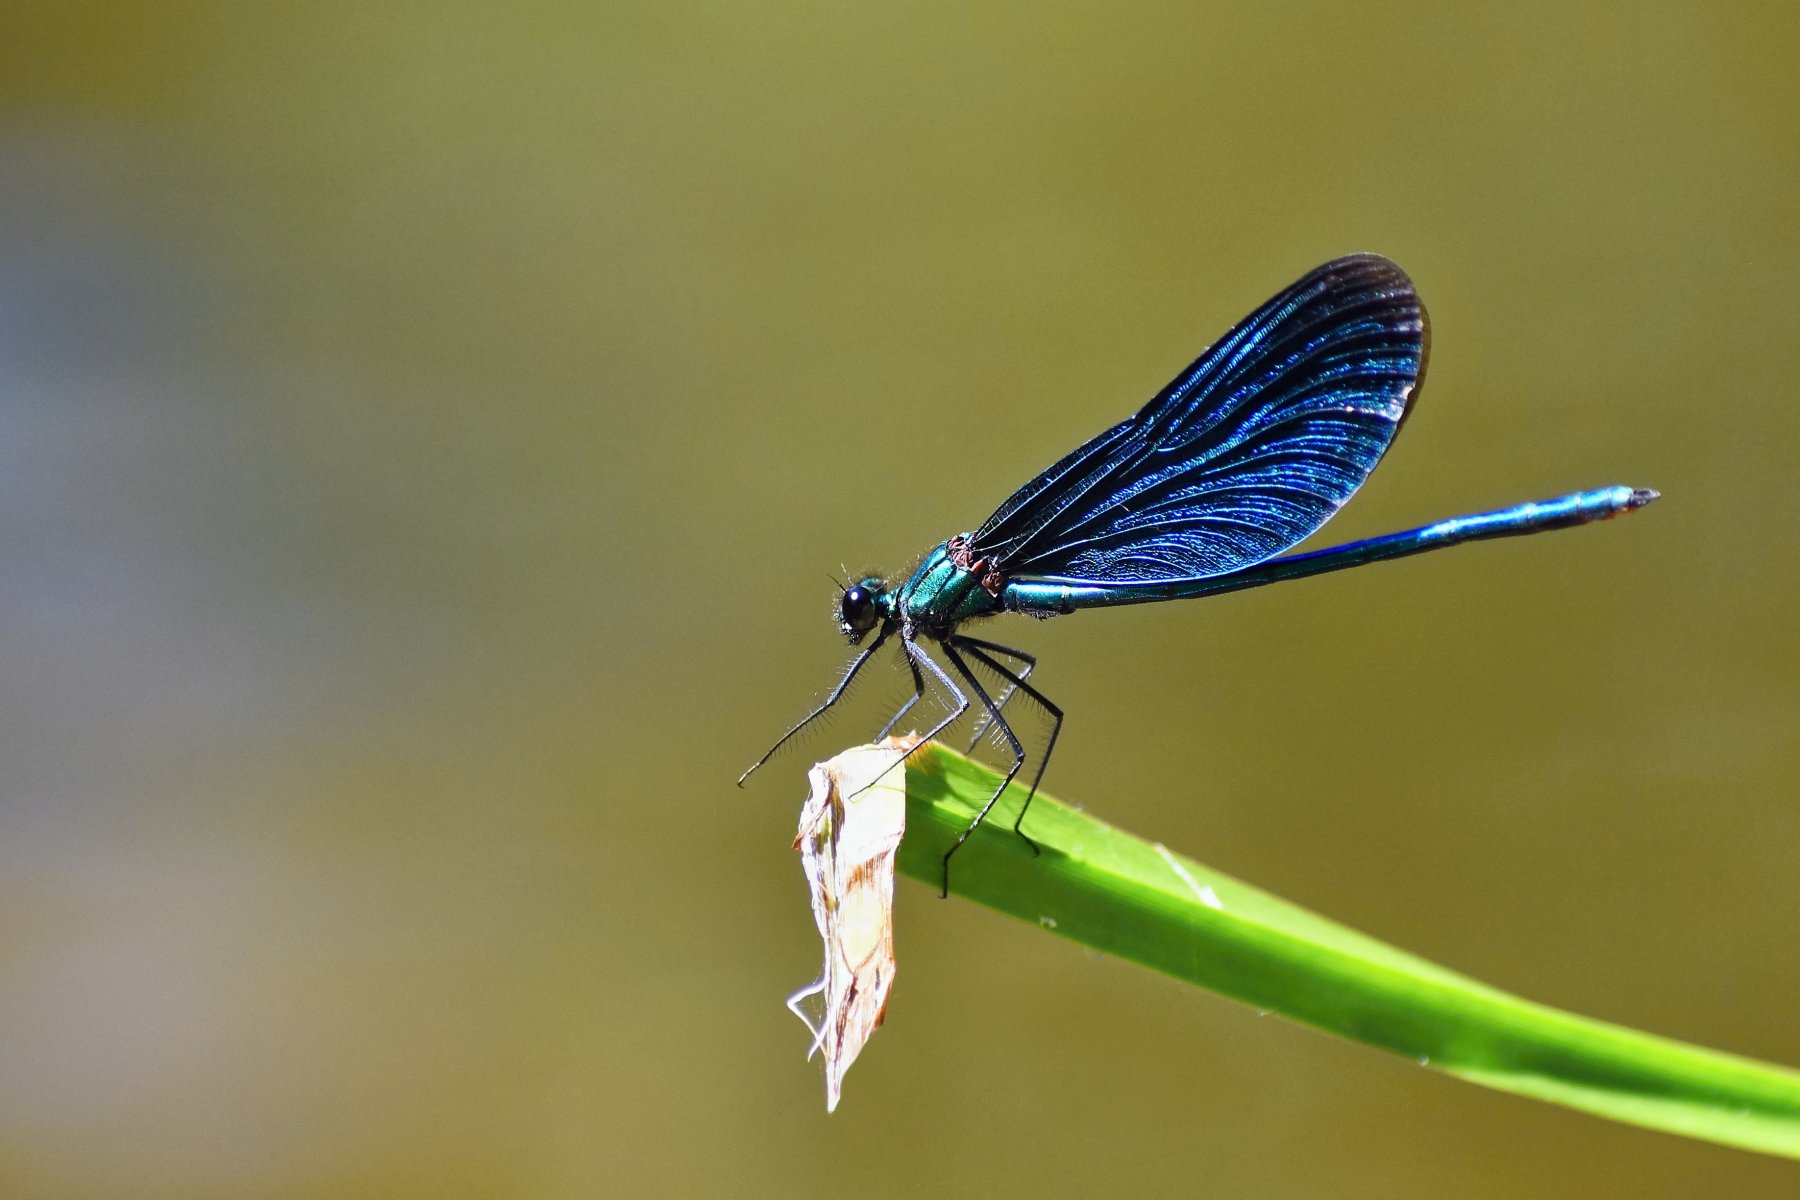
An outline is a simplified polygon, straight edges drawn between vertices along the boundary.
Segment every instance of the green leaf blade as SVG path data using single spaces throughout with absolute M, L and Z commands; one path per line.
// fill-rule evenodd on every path
M 1025 831 L 1043 848 L 1038 857 L 1011 830 L 1025 791 L 1015 785 L 952 860 L 951 893 L 1040 925 L 1062 936 L 1274 1013 L 1401 1055 L 1468 1081 L 1637 1125 L 1791 1158 L 1800 1158 L 1800 1072 L 1571 1014 L 1508 994 L 1324 918 L 1043 795 L 1033 801 Z M 898 857 L 899 870 L 937 888 L 942 883 L 942 857 L 999 781 L 985 766 L 933 744 L 916 753 L 907 766 L 908 829 Z

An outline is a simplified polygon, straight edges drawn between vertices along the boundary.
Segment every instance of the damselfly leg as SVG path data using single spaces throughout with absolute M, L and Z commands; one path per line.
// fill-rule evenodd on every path
M 974 830 L 984 822 L 994 806 L 1021 769 L 1026 757 L 1022 744 L 993 700 L 957 649 L 957 638 L 942 642 L 946 655 L 986 710 L 994 726 L 1002 733 L 1013 754 L 1013 761 L 996 789 L 944 856 L 944 872 L 941 894 L 947 897 L 949 864 L 951 857 L 967 840 Z M 1037 846 L 1020 833 L 1036 855 Z M 991 667 L 994 660 L 983 656 Z
M 920 748 L 932 741 L 966 712 L 970 706 L 970 701 L 936 662 L 913 640 L 904 638 L 902 643 L 910 665 L 917 679 L 918 666 L 922 665 L 953 697 L 951 711 L 875 777 L 850 794 L 855 796 L 882 779 L 891 771 L 902 764 Z M 921 680 L 920 691 L 903 709 L 902 713 L 914 703 L 923 690 Z
M 1015 675 L 992 656 L 996 652 L 1009 653 L 1020 659 L 1029 659 L 1022 652 L 983 640 L 964 636 L 953 639 L 957 645 L 1009 680 L 1010 687 L 1015 687 L 1037 703 L 1052 719 L 1051 730 L 1027 795 L 1014 824 L 1014 832 L 1027 842 L 1035 854 L 1039 851 L 1037 844 L 1027 835 L 1023 834 L 1021 826 L 1050 760 L 1064 720 L 1064 711 L 1028 682 L 1030 667 L 1036 663 L 1033 658 L 1025 669 Z
M 912 696 L 904 702 L 900 708 L 875 736 L 874 741 L 879 742 L 886 738 L 923 696 L 925 687 L 924 680 L 916 664 L 909 654 L 906 658 L 906 663 L 911 673 L 914 689 Z
M 1002 710 L 1017 691 L 1020 683 L 1029 678 L 1037 663 L 1036 657 L 1016 649 L 974 639 L 963 639 L 981 645 L 993 652 L 1003 654 L 1023 664 L 1016 677 L 1001 672 L 1007 679 L 1007 685 L 996 698 L 996 707 Z M 990 728 L 991 722 L 985 711 L 975 722 L 965 753 L 972 752 Z
M 737 782 L 740 788 L 752 773 L 763 765 L 792 738 L 813 721 L 823 715 L 840 700 L 860 671 L 889 637 L 890 631 L 884 627 L 870 645 L 859 653 L 846 670 L 844 676 L 821 704 L 784 734 L 754 763 L 742 774 Z

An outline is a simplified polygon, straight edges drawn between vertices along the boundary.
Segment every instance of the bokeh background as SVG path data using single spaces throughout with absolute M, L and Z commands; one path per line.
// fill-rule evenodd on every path
M 1793 1196 L 1796 1168 L 1479 1090 L 1116 963 L 909 882 L 901 887 L 894 1005 L 831 1118 L 785 995 L 814 976 L 818 954 L 791 838 L 808 762 L 864 738 L 904 681 L 890 670 L 844 719 L 738 791 L 734 776 L 830 683 L 846 654 L 826 615 L 839 568 L 902 570 L 1070 446 L 1127 413 L 1264 296 L 1335 253 L 1379 249 L 1412 271 L 1435 319 L 1431 380 L 1407 432 L 1330 541 L 1606 482 L 1658 486 L 1666 500 L 1632 520 L 1216 599 L 1014 627 L 1071 715 L 1050 789 L 1336 919 L 1533 998 L 1759 1057 L 1800 1064 L 1800 683 L 1796 353 L 1800 300 L 1800 11 L 1792 5 L 721 5 L 22 4 L 0 17 L 0 1186 L 17 1197 L 1188 1195 L 1293 1197 Z

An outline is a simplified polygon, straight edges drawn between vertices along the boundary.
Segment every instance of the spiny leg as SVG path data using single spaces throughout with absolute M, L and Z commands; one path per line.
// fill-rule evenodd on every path
M 982 823 L 1021 768 L 1026 756 L 1022 745 L 992 699 L 957 650 L 953 640 L 943 643 L 944 651 L 957 671 L 979 699 L 992 719 L 994 726 L 1002 731 L 1013 752 L 1013 762 L 995 792 L 991 795 L 973 820 L 944 855 L 943 896 L 948 896 L 948 875 L 950 858 Z M 1035 855 L 1039 849 L 1026 838 Z M 986 657 L 981 651 L 972 648 L 972 652 Z
M 959 633 L 952 638 L 962 648 L 978 647 L 992 654 L 1001 654 L 1026 664 L 1028 668 L 1034 668 L 1037 664 L 1036 656 L 1016 648 Z M 1028 671 L 1021 672 L 1021 676 L 1029 675 Z
M 1002 710 L 1016 692 L 1020 683 L 1029 678 L 1037 663 L 1036 657 L 1016 649 L 974 638 L 962 637 L 960 641 L 982 647 L 990 651 L 1004 654 L 1024 664 L 1016 679 L 1002 672 L 1008 681 L 1006 687 L 996 699 L 996 707 Z M 976 721 L 965 753 L 972 752 L 990 726 L 990 721 L 985 712 Z
M 906 661 L 914 682 L 914 693 L 901 707 L 876 735 L 874 741 L 879 742 L 886 738 L 890 733 L 923 696 L 925 684 L 918 667 L 909 654 Z
M 784 745 L 802 729 L 829 710 L 843 695 L 862 668 L 889 637 L 891 630 L 884 627 L 871 644 L 854 659 L 841 680 L 821 704 L 778 739 L 763 756 L 742 774 L 737 782 L 741 788 L 750 774 L 763 765 Z
M 952 711 L 920 738 L 914 749 L 933 740 L 967 711 L 970 701 L 936 662 L 913 640 L 907 639 L 904 643 L 910 661 L 925 667 L 954 697 Z M 896 765 L 914 751 L 910 750 L 897 761 Z
M 1014 831 L 1037 851 L 1038 847 L 1021 829 L 1022 822 L 1044 774 L 1054 749 L 1064 718 L 1064 712 L 1027 681 L 1029 670 L 1014 675 L 986 652 L 991 649 L 1005 649 L 976 639 L 963 637 L 954 640 L 972 655 L 1009 680 L 1043 708 L 1052 718 L 1052 728 L 1026 798 L 1015 821 Z
M 885 777 L 888 772 L 901 764 L 921 747 L 930 742 L 967 711 L 970 705 L 969 700 L 942 669 L 910 638 L 903 638 L 903 644 L 909 660 L 923 665 L 954 697 L 951 712 L 922 736 L 909 748 L 873 778 L 845 798 L 852 798 Z

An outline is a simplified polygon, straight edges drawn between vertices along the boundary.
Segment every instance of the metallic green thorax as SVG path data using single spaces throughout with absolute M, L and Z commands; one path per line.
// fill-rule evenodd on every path
M 902 625 L 934 637 L 942 637 L 963 620 L 1001 611 L 1001 601 L 984 587 L 981 574 L 958 566 L 952 559 L 951 544 L 948 540 L 933 550 L 899 590 L 896 598 Z

